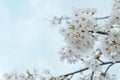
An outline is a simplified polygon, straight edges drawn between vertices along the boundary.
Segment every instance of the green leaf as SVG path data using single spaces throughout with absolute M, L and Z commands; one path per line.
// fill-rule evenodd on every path
M 26 72 L 28 76 L 29 77 L 34 75 L 30 73 L 28 69 Z
M 71 25 L 70 29 L 75 30 L 75 26 L 73 25 Z

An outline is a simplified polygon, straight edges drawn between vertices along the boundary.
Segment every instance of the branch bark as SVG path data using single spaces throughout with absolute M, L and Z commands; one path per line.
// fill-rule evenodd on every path
M 100 20 L 109 18 L 109 16 L 104 16 L 106 17 L 102 17 L 96 18 L 96 20 Z
M 79 73 L 90 69 L 87 67 L 82 69 L 81 69 L 77 71 L 66 74 L 65 74 L 58 77 L 63 77 L 64 76 L 65 77 Z M 101 66 L 109 64 L 113 64 L 113 63 L 114 62 L 103 62 L 105 63 L 101 63 L 100 66 Z M 116 61 L 114 64 L 118 63 L 120 63 L 120 61 Z M 109 69 L 109 68 L 108 67 L 108 69 Z
M 91 75 L 91 80 L 93 80 L 94 74 L 94 70 Z
M 111 63 L 107 68 L 105 71 L 105 75 L 106 74 L 108 70 L 109 70 L 112 65 L 114 65 L 114 63 Z
M 93 32 L 95 31 L 90 31 L 88 32 L 95 33 L 103 35 L 109 35 L 108 32 L 99 31 Z

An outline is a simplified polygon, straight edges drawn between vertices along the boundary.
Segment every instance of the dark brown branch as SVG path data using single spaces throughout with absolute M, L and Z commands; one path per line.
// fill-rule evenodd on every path
M 63 75 L 62 75 L 59 77 L 65 76 L 63 77 L 75 74 L 81 72 L 85 71 L 89 69 L 88 67 L 85 68 L 80 70 L 70 73 Z
M 96 20 L 100 20 L 109 18 L 109 16 L 105 16 L 107 17 L 102 17 L 96 18 Z
M 94 74 L 94 70 L 91 75 L 91 80 L 93 80 Z
M 97 59 L 99 62 L 104 63 L 102 60 L 98 59 Z
M 93 32 L 95 31 L 90 31 L 88 32 L 95 33 L 103 35 L 109 35 L 108 32 L 99 31 Z
M 105 71 L 105 75 L 106 74 L 108 70 L 109 70 L 112 65 L 114 65 L 114 63 L 111 63 L 107 68 Z
M 59 76 L 60 77 L 64 77 L 62 76 L 66 77 L 70 75 L 72 75 L 85 71 L 89 69 L 88 67 L 81 69 L 77 71 L 66 74 Z M 113 64 L 113 63 L 114 62 L 105 62 L 100 64 L 101 66 L 109 64 Z M 114 64 L 118 63 L 120 63 L 120 61 L 116 61 Z
M 105 35 L 109 35 L 108 34 L 107 32 L 98 31 L 96 33 Z

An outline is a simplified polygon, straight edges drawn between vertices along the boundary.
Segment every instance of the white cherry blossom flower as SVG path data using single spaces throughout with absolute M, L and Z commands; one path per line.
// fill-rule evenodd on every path
M 99 61 L 96 59 L 90 59 L 92 60 L 85 61 L 86 66 L 89 67 L 90 70 L 95 72 L 96 71 L 101 71 L 102 67 L 100 65 Z
M 113 54 L 115 57 L 114 53 L 115 54 L 120 52 L 120 35 L 117 31 L 113 30 L 111 30 L 110 34 L 105 36 L 102 36 L 101 39 L 101 45 L 100 43 L 99 47 L 101 50 L 104 56 L 108 58 L 112 58 Z M 113 57 L 113 59 L 114 59 L 114 58 Z

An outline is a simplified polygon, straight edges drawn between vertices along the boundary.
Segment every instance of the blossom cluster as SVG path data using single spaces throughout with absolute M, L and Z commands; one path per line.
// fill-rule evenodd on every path
M 116 61 L 120 60 L 119 58 L 120 54 L 120 20 L 120 11 L 119 6 L 120 8 L 120 2 L 119 0 L 115 0 L 113 6 L 113 8 L 109 17 L 104 21 L 103 22 L 104 24 L 102 26 L 97 23 L 97 18 L 95 18 L 96 9 L 88 9 L 90 8 L 84 9 L 74 10 L 70 21 L 68 25 L 67 23 L 65 27 L 61 27 L 59 32 L 63 35 L 66 43 L 66 45 L 60 50 L 59 55 L 60 53 L 60 58 L 62 61 L 66 59 L 69 63 L 74 63 L 78 61 L 78 60 L 87 56 L 94 55 L 95 50 L 94 51 L 94 47 L 97 45 L 94 43 L 99 42 L 100 44 L 96 49 L 99 49 L 104 57 L 105 57 L 112 61 Z M 100 34 L 97 34 L 98 30 L 104 31 L 107 33 L 105 35 L 98 33 Z
M 69 79 L 67 76 L 66 78 L 60 77 L 54 77 L 49 70 L 45 69 L 47 70 L 44 70 L 41 74 L 37 71 L 39 70 L 35 68 L 31 71 L 27 70 L 26 73 L 22 74 L 24 73 L 20 74 L 16 72 L 8 73 L 4 74 L 4 76 L 6 79 L 7 80 L 62 80 L 62 78 L 65 80 L 69 80 Z
M 97 37 L 89 31 L 95 30 L 94 31 L 96 31 L 95 29 L 97 28 L 97 25 L 95 17 L 94 19 L 95 9 L 86 9 L 84 10 L 74 10 L 73 15 L 71 19 L 71 23 L 70 21 L 69 24 L 65 25 L 67 26 L 65 27 L 60 28 L 60 31 L 59 31 L 64 37 L 66 44 L 61 50 L 59 54 L 60 54 L 61 58 L 62 59 L 64 60 L 66 56 L 67 61 L 71 63 L 73 62 L 74 63 L 82 56 L 84 56 L 89 55 L 87 53 L 92 51 L 93 47 L 94 49 L 95 41 L 97 41 Z
M 105 19 L 105 24 L 104 25 L 106 32 L 107 30 L 109 34 L 105 36 L 101 36 L 100 41 L 101 41 L 101 45 L 99 46 L 99 50 L 100 48 L 102 52 L 105 57 L 109 58 L 109 60 L 114 62 L 115 61 L 119 61 L 120 60 L 119 56 L 120 58 L 120 26 L 119 28 L 120 22 L 120 0 L 115 0 L 113 6 L 113 8 L 109 17 L 106 21 Z
M 38 70 L 37 70 L 35 67 L 31 73 L 28 69 L 26 72 L 27 73 L 21 73 L 21 74 L 15 71 L 11 73 L 6 73 L 3 75 L 6 79 L 7 80 L 39 80 L 40 78 Z
M 79 60 L 83 60 L 81 61 L 84 62 L 85 66 L 89 68 L 92 72 L 102 72 L 103 70 L 100 64 L 105 62 L 99 59 L 101 59 L 105 58 L 109 61 L 113 62 L 114 64 L 116 61 L 120 61 L 120 0 L 114 0 L 114 3 L 112 8 L 111 13 L 108 17 L 105 18 L 102 25 L 99 25 L 98 23 L 98 19 L 100 18 L 95 18 L 96 9 L 91 9 L 87 8 L 87 9 L 74 10 L 71 19 L 68 24 L 64 27 L 60 28 L 60 32 L 64 37 L 66 44 L 61 50 L 59 53 L 60 54 L 60 58 L 63 62 L 63 60 L 67 60 L 70 63 L 75 63 Z M 111 77 L 110 76 L 107 72 L 105 75 L 96 76 L 92 77 L 95 78 L 92 80 L 114 80 L 115 76 Z M 88 79 L 82 79 L 82 78 L 79 80 L 90 80 L 90 78 Z M 99 54 L 97 54 L 97 50 L 99 50 Z M 96 46 L 96 43 L 98 43 L 100 44 Z M 108 77 L 109 75 L 109 79 Z

